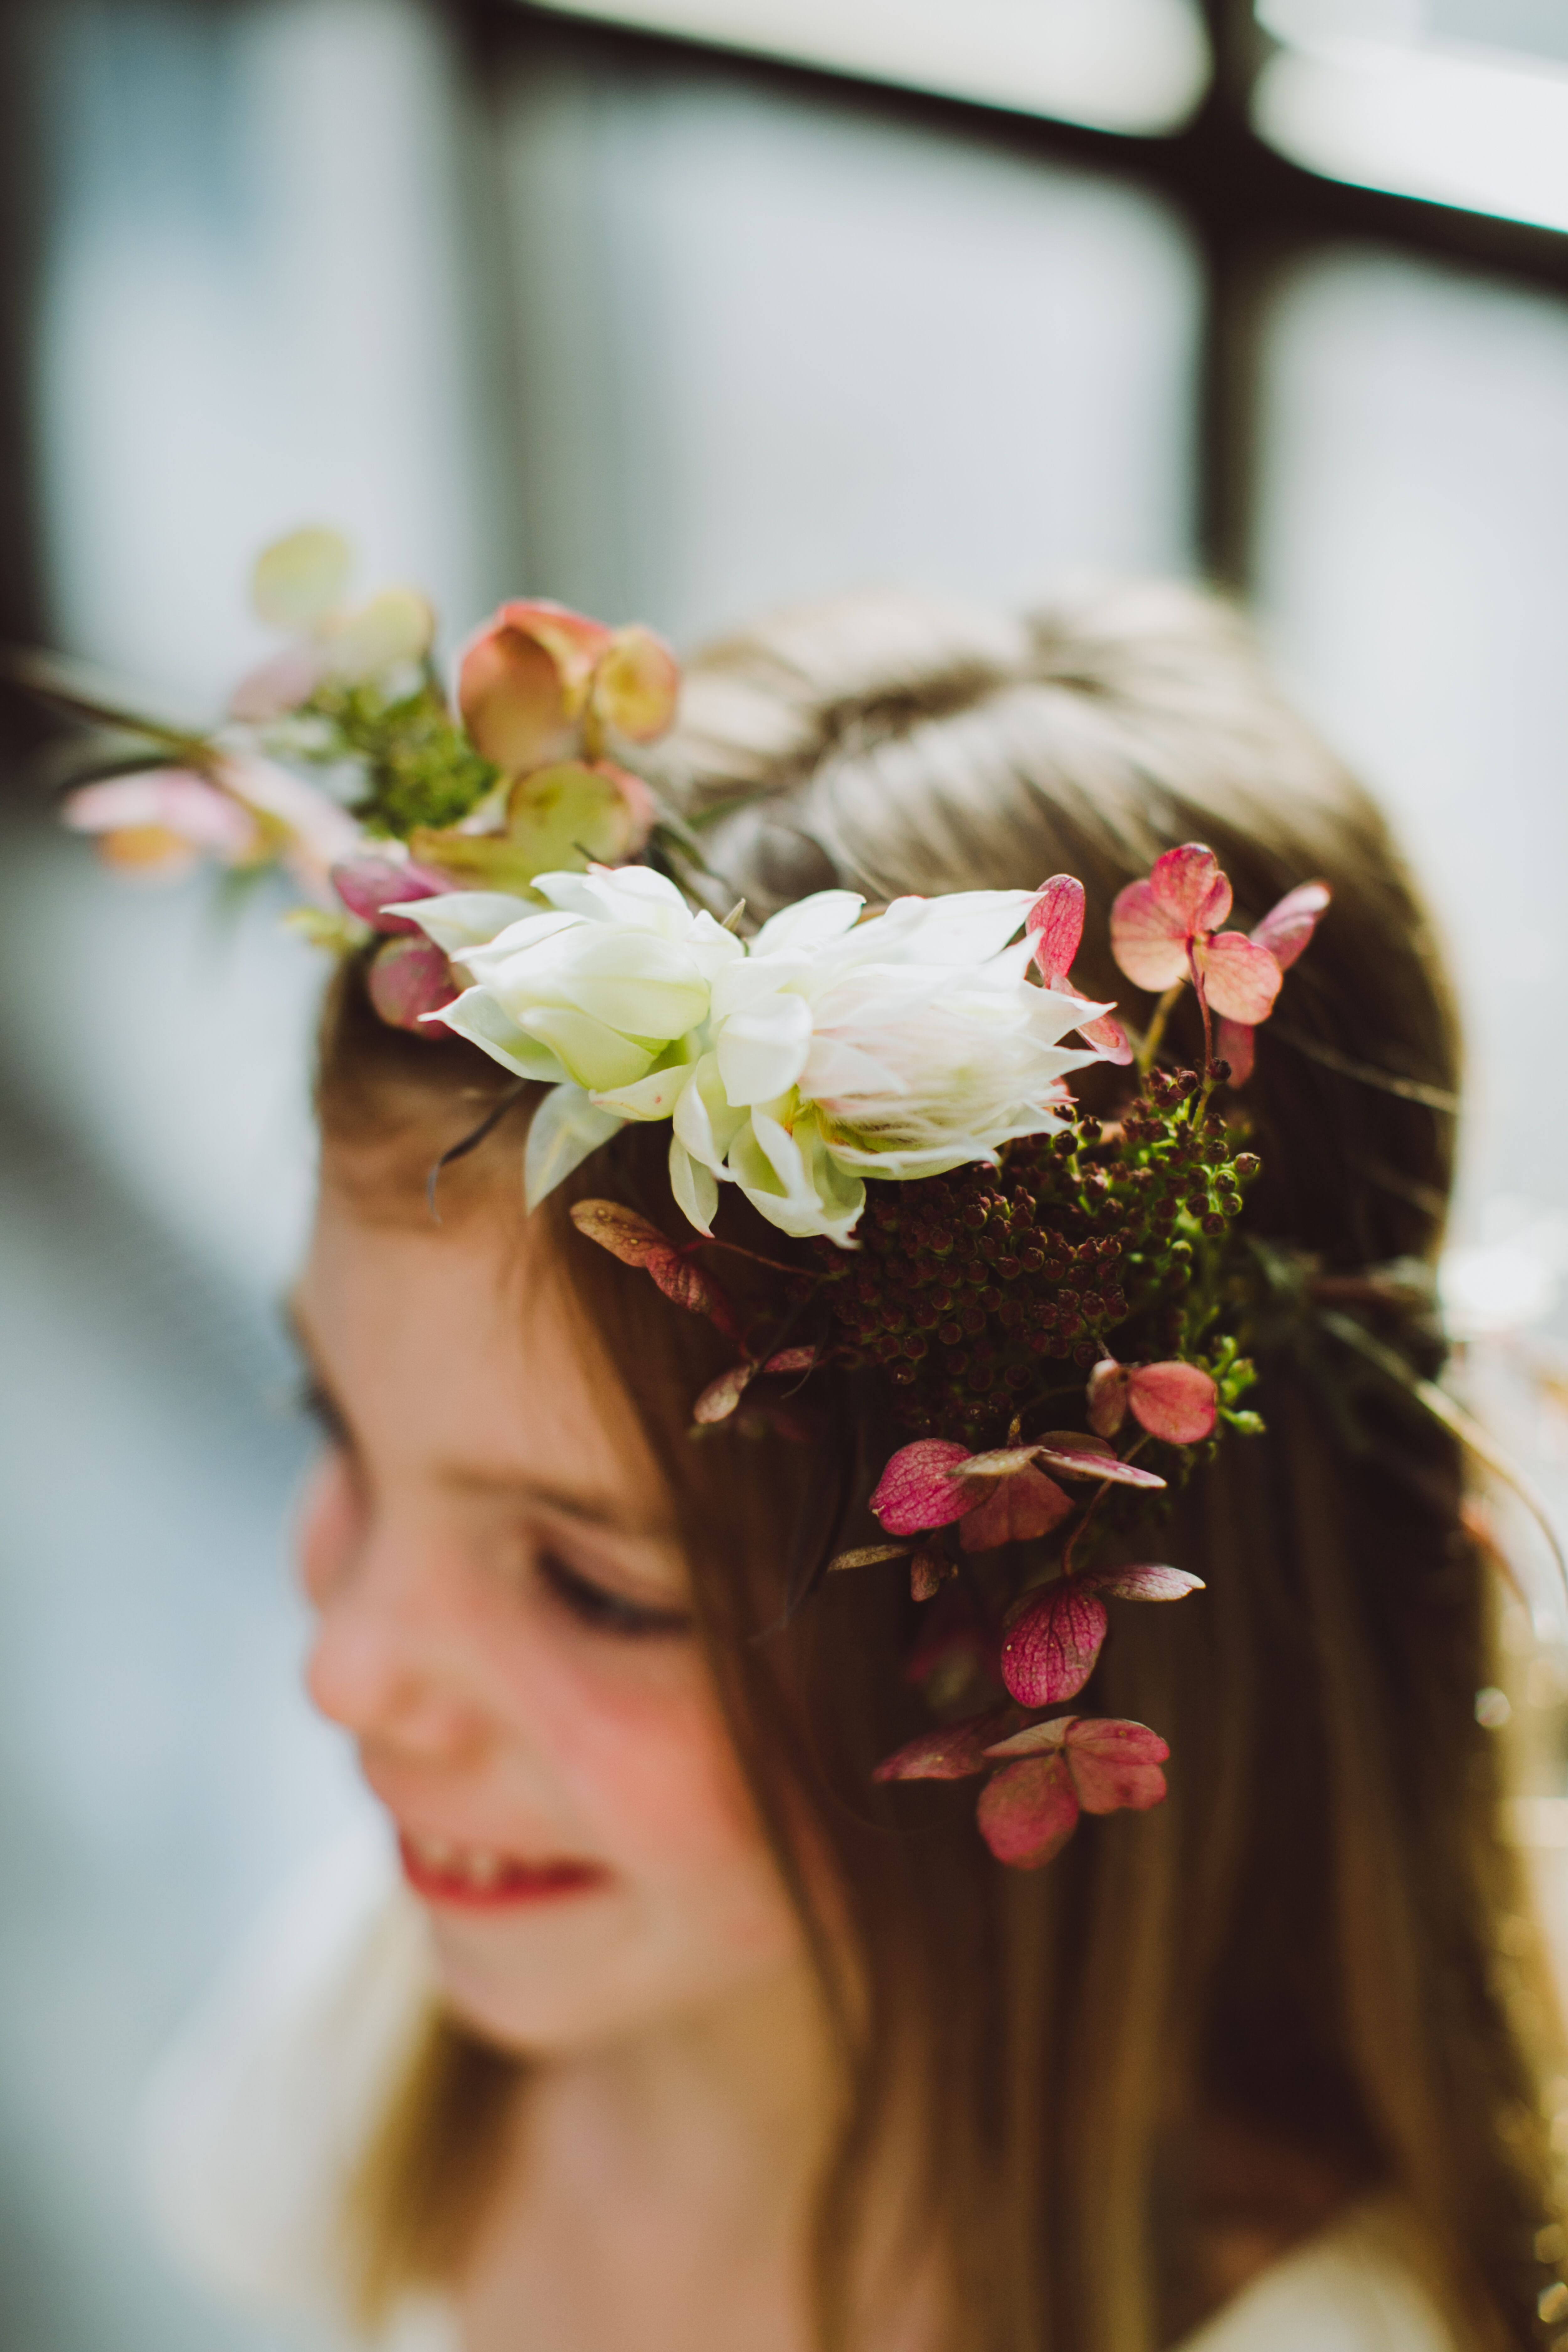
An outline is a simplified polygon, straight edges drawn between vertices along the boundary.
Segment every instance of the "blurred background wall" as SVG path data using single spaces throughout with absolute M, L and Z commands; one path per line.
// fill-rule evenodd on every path
M 1471 1328 L 1507 1326 L 1521 1363 L 1549 1363 L 1568 1241 L 1560 1008 L 1567 979 L 1568 46 L 1550 0 L 1277 0 L 1256 10 L 1217 0 L 650 0 L 545 9 L 380 0 L 13 0 L 0 10 L 0 624 L 90 661 L 173 712 L 209 713 L 258 643 L 243 589 L 257 548 L 307 520 L 345 528 L 370 584 L 407 577 L 435 593 L 449 646 L 506 593 L 545 593 L 692 641 L 765 604 L 878 579 L 1016 597 L 1072 568 L 1215 573 L 1252 599 L 1289 685 L 1395 810 L 1455 950 L 1471 1035 L 1473 1091 L 1454 1297 Z M 158 2044 L 278 1878 L 341 1830 L 360 1803 L 344 1758 L 297 1695 L 302 1622 L 288 1582 L 286 1521 L 304 1452 L 277 1308 L 308 1210 L 307 1048 L 319 969 L 260 905 L 225 923 L 200 883 L 156 896 L 107 884 L 81 843 L 55 836 L 19 712 L 10 718 L 0 835 L 0 2338 L 11 2352 L 233 2352 L 270 2341 L 174 2279 L 139 2219 L 129 2145 L 138 2085 Z M 1565 1842 L 1560 1655 L 1548 1642 L 1522 1673 L 1519 1706 L 1536 1709 L 1536 1835 Z M 1563 1418 L 1532 1390 L 1519 1443 L 1561 1482 Z

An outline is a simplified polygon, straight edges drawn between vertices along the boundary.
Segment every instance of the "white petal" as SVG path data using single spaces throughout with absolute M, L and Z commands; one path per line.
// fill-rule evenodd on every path
M 725 1020 L 769 996 L 787 991 L 801 992 L 818 977 L 808 955 L 791 955 L 760 961 L 750 958 L 725 965 L 714 975 L 711 989 L 711 1016 L 718 1021 Z
M 812 1010 L 803 997 L 787 992 L 769 998 L 745 1013 L 735 1014 L 721 1027 L 716 1041 L 718 1066 L 729 1103 L 738 1107 L 769 1101 L 788 1091 L 796 1083 L 805 1061 L 812 1033 Z
M 417 923 L 428 937 L 449 955 L 489 945 L 503 931 L 538 911 L 514 895 L 496 892 L 457 892 L 390 905 L 384 911 L 402 915 Z
M 744 959 L 744 944 L 731 932 L 728 931 L 705 910 L 700 910 L 696 917 L 686 944 L 705 978 L 711 982 L 720 971 Z
M 762 926 L 750 944 L 749 955 L 753 958 L 798 950 L 840 936 L 854 927 L 866 902 L 860 895 L 844 890 L 825 890 L 781 910 Z
M 720 1171 L 733 1137 L 745 1123 L 745 1111 L 733 1108 L 726 1099 L 716 1055 L 710 1053 L 703 1055 L 695 1067 L 691 1083 L 681 1095 L 674 1109 L 674 1133 L 688 1152 L 713 1172 Z
M 553 872 L 534 877 L 532 885 L 551 905 L 596 922 L 647 930 L 673 940 L 683 939 L 691 928 L 694 914 L 674 883 L 646 866 L 614 868 L 594 867 L 588 873 Z
M 525 1193 L 528 1209 L 532 1210 L 594 1150 L 614 1135 L 623 1123 L 618 1117 L 594 1105 L 580 1086 L 563 1084 L 555 1087 L 538 1107 L 530 1127 L 524 1161 Z
M 676 1136 L 672 1135 L 669 1151 L 669 1176 L 672 1196 L 689 1223 L 705 1234 L 710 1234 L 718 1202 L 718 1181 L 710 1169 L 694 1159 Z
M 563 1076 L 563 1065 L 546 1043 L 517 1026 L 485 989 L 476 987 L 467 991 L 431 1018 L 447 1025 L 520 1076 L 549 1084 L 559 1083 Z
M 895 1097 L 909 1092 L 907 1081 L 890 1066 L 857 1044 L 820 1034 L 815 1034 L 798 1083 L 803 1096 L 814 1102 L 846 1097 L 881 1096 Z
M 624 1119 L 647 1122 L 672 1118 L 681 1096 L 690 1083 L 695 1065 L 685 1063 L 655 1071 L 630 1085 L 614 1089 L 597 1089 L 593 1098 L 599 1107 L 615 1111 Z
M 883 916 L 862 927 L 856 944 L 865 941 L 870 956 L 942 964 L 979 965 L 1002 950 L 1023 924 L 1037 894 L 1030 891 L 973 891 L 950 894 L 932 900 L 909 898 L 893 901 Z
M 605 1091 L 632 1084 L 648 1072 L 655 1055 L 647 1049 L 637 1045 L 617 1032 L 575 1010 L 546 1006 L 531 1009 L 521 1024 L 552 1049 L 572 1079 L 589 1091 Z
M 795 1136 L 765 1113 L 756 1110 L 731 1147 L 729 1167 L 746 1196 L 770 1223 L 795 1237 L 826 1235 L 845 1245 L 865 1202 L 863 1184 L 835 1171 L 811 1120 L 800 1122 L 800 1130 L 812 1150 L 810 1163 Z
M 516 957 L 530 954 L 550 940 L 558 940 L 580 928 L 578 919 L 542 908 L 521 914 L 504 929 L 493 935 L 488 943 L 459 951 L 459 958 L 477 979 L 490 986 Z M 426 908 L 438 908 L 447 901 L 437 899 L 416 903 L 412 911 L 421 920 Z

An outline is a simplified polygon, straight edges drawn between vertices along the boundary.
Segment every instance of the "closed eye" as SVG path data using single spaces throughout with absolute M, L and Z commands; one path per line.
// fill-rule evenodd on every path
M 307 1372 L 300 1383 L 297 1396 L 298 1409 L 315 1427 L 326 1444 L 343 1452 L 353 1452 L 353 1439 L 344 1414 L 334 1398 L 316 1375 Z
M 608 1590 L 581 1573 L 556 1552 L 542 1549 L 536 1556 L 535 1568 L 552 1594 L 581 1624 L 620 1638 L 638 1640 L 685 1636 L 692 1631 L 692 1621 L 688 1612 L 634 1601 Z

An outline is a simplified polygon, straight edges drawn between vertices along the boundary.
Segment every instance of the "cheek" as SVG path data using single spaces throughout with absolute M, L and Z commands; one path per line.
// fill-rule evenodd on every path
M 308 1600 L 317 1609 L 323 1608 L 342 1581 L 353 1559 L 363 1531 L 363 1511 L 353 1476 L 343 1456 L 335 1450 L 326 1453 L 309 1475 L 298 1507 L 295 1549 L 300 1582 Z
M 550 1623 L 539 1627 L 508 1675 L 507 1716 L 531 1748 L 544 1750 L 572 1807 L 604 1853 L 633 1877 L 689 1878 L 763 1854 L 766 1847 L 700 1652 L 689 1644 L 619 1644 Z

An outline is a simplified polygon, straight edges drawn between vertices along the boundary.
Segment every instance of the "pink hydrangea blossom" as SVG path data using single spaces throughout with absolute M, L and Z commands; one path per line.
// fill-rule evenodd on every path
M 1281 973 L 1289 969 L 1311 940 L 1318 921 L 1331 902 L 1330 886 L 1317 881 L 1298 887 L 1282 898 L 1250 934 L 1251 940 L 1272 957 Z M 1216 1055 L 1229 1065 L 1231 1085 L 1239 1087 L 1251 1076 L 1255 1055 L 1255 1024 L 1226 1016 L 1220 1021 L 1215 1045 Z
M 1213 1378 L 1200 1368 L 1175 1360 L 1125 1367 L 1108 1357 L 1093 1367 L 1088 1385 L 1088 1416 L 1092 1429 L 1103 1439 L 1112 1438 L 1122 1426 L 1128 1413 L 1149 1433 L 1168 1443 L 1188 1444 L 1202 1442 L 1214 1433 L 1219 1394 Z
M 1006 1760 L 983 1790 L 976 1813 L 982 1832 L 995 1858 L 1014 1867 L 1038 1868 L 1050 1861 L 1070 1836 L 1081 1813 L 1104 1814 L 1122 1809 L 1147 1810 L 1163 1801 L 1167 1790 L 1163 1767 L 1170 1753 L 1166 1743 L 1147 1727 L 1124 1719 L 1065 1717 L 1043 1723 L 991 1746 L 984 1753 Z
M 1267 1017 L 1280 986 L 1281 968 L 1269 950 L 1237 932 L 1220 929 L 1232 906 L 1232 889 L 1210 848 L 1188 843 L 1160 856 L 1147 878 L 1126 886 L 1113 903 L 1110 926 L 1112 951 L 1119 968 L 1139 987 L 1160 993 L 1185 980 L 1193 981 L 1212 1010 L 1231 1020 L 1254 1025 Z

